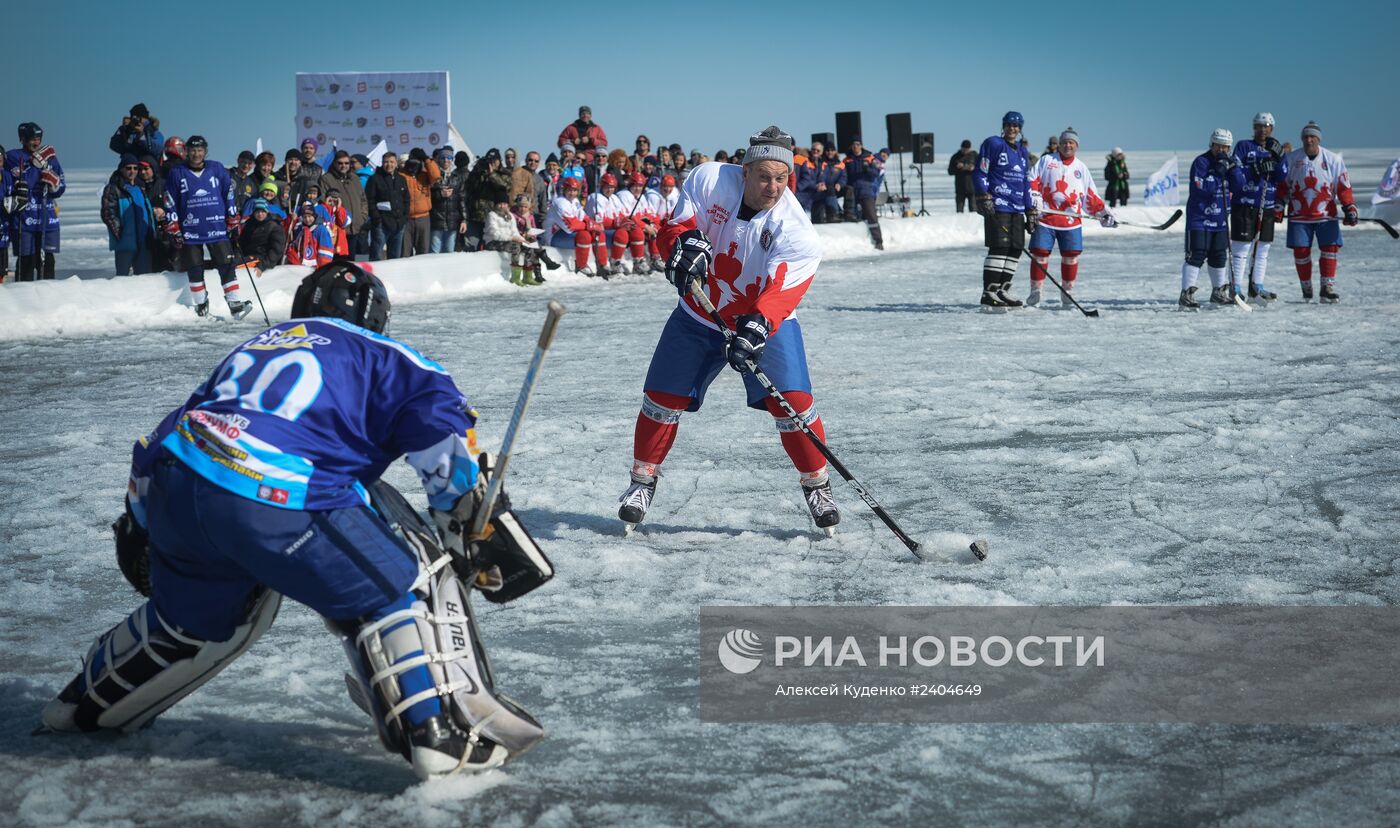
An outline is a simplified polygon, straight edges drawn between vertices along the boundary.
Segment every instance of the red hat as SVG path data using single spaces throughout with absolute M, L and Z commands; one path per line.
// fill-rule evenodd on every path
M 617 187 L 618 183 L 617 179 L 613 174 L 609 173 L 602 176 L 599 183 L 600 187 L 607 186 Z
M 638 185 L 645 186 L 647 180 L 645 175 L 639 172 L 633 172 L 629 177 L 629 186 Z
M 664 175 L 661 180 L 662 185 L 675 186 L 676 182 L 674 176 L 670 175 Z

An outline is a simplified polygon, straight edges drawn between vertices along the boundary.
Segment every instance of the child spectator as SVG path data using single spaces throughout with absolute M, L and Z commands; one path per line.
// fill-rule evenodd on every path
M 248 264 L 260 273 L 282 264 L 288 249 L 287 234 L 280 220 L 272 213 L 273 205 L 261 197 L 250 200 L 250 215 L 244 224 L 239 237 L 239 249 Z

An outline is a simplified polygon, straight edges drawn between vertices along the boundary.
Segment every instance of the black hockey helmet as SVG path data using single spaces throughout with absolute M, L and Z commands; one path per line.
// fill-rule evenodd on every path
M 18 125 L 18 138 L 22 143 L 33 138 L 43 139 L 43 130 L 37 123 L 31 122 L 25 122 Z
M 390 302 L 386 288 L 380 279 L 350 260 L 336 259 L 318 268 L 306 277 L 296 291 L 292 307 L 292 318 L 328 317 L 341 319 L 377 333 L 382 333 L 387 329 L 390 315 Z
M 208 149 L 208 142 L 202 135 L 193 135 L 185 141 L 185 148 L 188 152 L 189 149 L 201 148 Z

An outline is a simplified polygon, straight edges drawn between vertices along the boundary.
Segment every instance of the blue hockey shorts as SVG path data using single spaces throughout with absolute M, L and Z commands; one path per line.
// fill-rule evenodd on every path
M 419 571 L 416 557 L 368 506 L 318 511 L 288 510 L 246 499 L 210 482 L 168 455 L 157 464 L 147 505 L 147 522 L 150 536 L 152 599 L 163 617 L 197 636 L 211 640 L 227 640 L 244 619 L 251 594 L 260 583 L 334 620 L 349 620 L 365 616 L 405 596 Z
M 1291 248 L 1311 248 L 1315 237 L 1318 247 L 1333 245 L 1341 247 L 1343 243 L 1340 227 L 1340 222 L 1336 220 L 1317 222 L 1299 222 L 1290 220 L 1288 224 L 1287 239 L 1287 246 Z
M 722 334 L 702 324 L 678 304 L 665 325 L 648 369 L 644 389 L 690 397 L 692 401 L 687 410 L 698 411 L 703 403 L 705 392 L 716 377 L 728 364 L 724 352 L 724 338 Z M 757 366 L 780 391 L 812 392 L 801 328 L 796 319 L 789 319 L 768 339 Z M 746 370 L 743 377 L 749 407 L 764 410 L 767 392 Z
M 1051 228 L 1041 224 L 1037 224 L 1029 245 L 1029 249 L 1053 250 L 1057 242 L 1061 254 L 1082 252 L 1082 227 L 1066 229 Z

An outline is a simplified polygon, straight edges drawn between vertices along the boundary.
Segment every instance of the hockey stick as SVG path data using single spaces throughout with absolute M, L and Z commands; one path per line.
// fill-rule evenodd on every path
M 547 316 L 540 333 L 535 351 L 528 368 L 505 434 L 499 454 L 480 507 L 476 513 L 468 536 L 475 541 L 481 539 L 492 515 L 493 508 L 503 484 L 517 431 L 524 416 L 537 380 L 542 362 L 553 341 L 560 319 L 567 309 L 557 301 L 551 300 L 548 305 Z
M 1378 224 L 1390 235 L 1392 239 L 1400 239 L 1400 232 L 1397 232 L 1396 228 L 1391 225 L 1387 222 L 1378 218 L 1362 217 L 1358 217 L 1358 222 L 1366 222 Z
M 1248 304 L 1235 288 L 1234 259 L 1228 247 L 1228 221 L 1230 198 L 1229 179 L 1222 177 L 1222 188 L 1224 196 L 1225 213 L 1227 217 L 1227 250 L 1226 248 L 1228 286 L 1231 299 L 1239 308 L 1251 313 L 1254 309 Z M 1234 162 L 1233 156 L 1227 156 Z
M 238 266 L 243 268 L 249 279 L 251 286 L 252 286 L 267 327 L 271 327 L 271 323 L 260 295 L 260 292 L 257 286 L 256 277 L 248 266 L 248 262 L 231 238 L 230 243 L 239 262 Z
M 1182 209 L 1177 209 L 1167 221 L 1155 225 L 1131 221 L 1115 217 L 1116 223 L 1120 225 L 1144 228 L 1160 231 L 1168 229 L 1183 216 Z M 1075 212 L 1061 211 L 1045 208 L 1041 208 L 1040 213 L 1084 219 L 1089 218 L 1083 214 Z
M 816 435 L 772 382 L 753 361 L 746 361 L 746 368 L 787 416 L 809 439 L 822 455 L 843 478 L 854 487 L 860 497 L 921 563 L 927 560 L 920 544 L 905 533 L 860 481 L 839 461 L 820 437 Z M 717 325 L 726 342 L 730 343 L 735 337 L 734 331 L 725 323 L 697 280 L 692 280 L 690 284 L 691 294 Z M 988 552 L 988 542 L 984 539 L 976 539 L 969 547 L 978 560 L 985 560 Z

